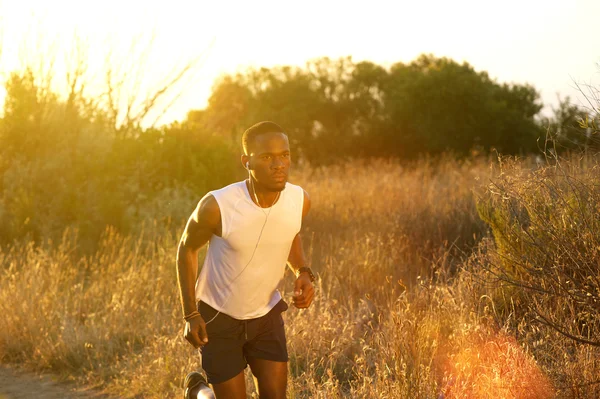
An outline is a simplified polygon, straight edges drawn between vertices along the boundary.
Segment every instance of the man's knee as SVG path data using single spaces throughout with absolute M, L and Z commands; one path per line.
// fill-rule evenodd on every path
M 285 399 L 286 397 L 287 382 L 285 378 L 283 381 L 274 381 L 271 377 L 265 381 L 264 377 L 262 380 L 257 378 L 258 384 L 258 391 L 260 399 Z

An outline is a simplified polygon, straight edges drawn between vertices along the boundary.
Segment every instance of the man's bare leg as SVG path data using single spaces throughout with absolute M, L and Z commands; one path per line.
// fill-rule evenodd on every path
M 245 377 L 243 369 L 239 374 L 232 378 L 221 383 L 216 384 L 212 384 L 215 395 L 217 399 L 246 399 L 246 394 Z
M 286 399 L 287 377 L 287 362 L 279 362 L 256 358 L 247 358 L 248 362 L 255 379 L 255 384 L 258 390 L 259 396 L 262 399 Z

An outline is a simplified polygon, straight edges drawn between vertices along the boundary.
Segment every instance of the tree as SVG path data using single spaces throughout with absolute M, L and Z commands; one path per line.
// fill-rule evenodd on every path
M 403 155 L 425 152 L 436 153 L 452 149 L 460 154 L 466 154 L 476 145 L 488 150 L 494 147 L 504 153 L 515 153 L 532 148 L 540 132 L 535 124 L 534 117 L 541 109 L 542 105 L 538 102 L 539 94 L 530 86 L 499 84 L 491 80 L 486 72 L 477 72 L 467 63 L 459 64 L 449 59 L 423 55 L 409 64 L 397 63 L 392 66 L 388 82 L 385 86 L 386 110 L 389 114 L 387 149 L 396 147 Z
M 500 84 L 492 80 L 486 72 L 477 72 L 466 62 L 461 64 L 449 59 L 423 55 L 409 64 L 396 63 L 389 70 L 368 61 L 356 63 L 349 57 L 333 60 L 326 57 L 309 61 L 304 68 L 286 66 L 270 68 L 251 69 L 245 73 L 223 78 L 216 84 L 208 107 L 200 113 L 191 114 L 201 118 L 209 128 L 230 132 L 236 137 L 248 126 L 260 120 L 269 119 L 279 123 L 289 132 L 294 145 L 305 158 L 314 163 L 323 163 L 346 157 L 395 156 L 410 158 L 422 153 L 435 154 L 450 150 L 460 155 L 467 155 L 474 146 L 489 151 L 494 148 L 506 154 L 522 153 L 536 150 L 536 139 L 543 134 L 534 118 L 542 108 L 537 91 L 530 85 Z

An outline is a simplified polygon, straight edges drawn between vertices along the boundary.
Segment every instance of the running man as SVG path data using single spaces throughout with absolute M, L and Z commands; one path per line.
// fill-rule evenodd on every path
M 195 348 L 202 348 L 202 366 L 218 399 L 246 398 L 244 370 L 249 364 L 261 398 L 279 399 L 286 397 L 288 356 L 282 314 L 288 307 L 277 288 L 283 276 L 286 263 L 295 274 L 293 305 L 300 309 L 309 308 L 314 296 L 314 275 L 306 263 L 299 232 L 310 207 L 310 197 L 301 187 L 287 182 L 291 161 L 289 139 L 280 126 L 272 122 L 260 122 L 247 129 L 242 136 L 242 165 L 249 171 L 249 178 L 208 193 L 201 199 L 188 221 L 180 241 L 177 256 L 178 281 L 185 323 L 184 336 Z M 199 373 L 188 374 L 184 397 L 196 399 Z M 198 252 L 208 241 L 208 248 L 198 279 Z

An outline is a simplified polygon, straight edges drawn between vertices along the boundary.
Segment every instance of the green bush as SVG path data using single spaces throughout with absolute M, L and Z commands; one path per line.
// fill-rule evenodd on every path
M 93 250 L 106 226 L 112 226 L 122 233 L 138 233 L 143 221 L 157 219 L 168 225 L 171 220 L 178 222 L 189 215 L 200 198 L 207 192 L 240 178 L 243 170 L 236 160 L 239 155 L 234 143 L 200 128 L 175 124 L 157 129 L 134 129 L 124 135 L 108 123 L 107 113 L 101 109 L 89 110 L 87 98 L 78 98 L 62 101 L 55 94 L 42 91 L 29 70 L 19 74 L 12 74 L 6 84 L 7 92 L 4 115 L 0 120 L 0 229 L 0 242 L 5 244 L 17 240 L 41 242 L 47 239 L 58 241 L 66 227 L 78 228 L 82 247 Z
M 494 250 L 489 253 L 484 263 L 494 281 L 498 283 L 496 294 L 511 302 L 512 309 L 504 302 L 506 308 L 539 322 L 578 342 L 600 346 L 600 166 L 597 155 L 590 155 L 585 159 L 558 160 L 553 164 L 530 170 L 519 166 L 516 162 L 508 161 L 504 164 L 502 173 L 490 184 L 487 191 L 477 199 L 477 208 L 480 216 L 491 228 L 494 239 Z M 582 162 L 594 165 L 587 168 L 580 167 Z

